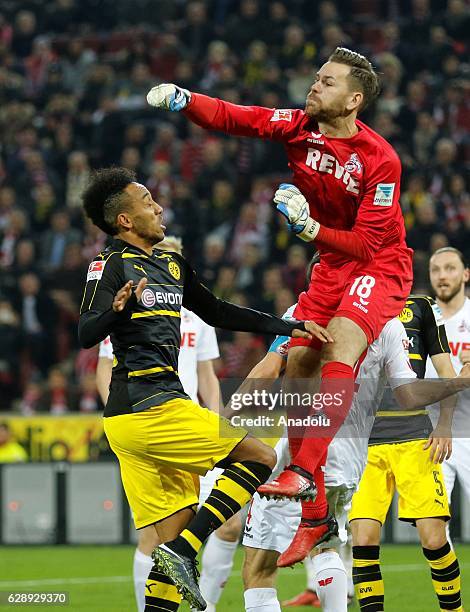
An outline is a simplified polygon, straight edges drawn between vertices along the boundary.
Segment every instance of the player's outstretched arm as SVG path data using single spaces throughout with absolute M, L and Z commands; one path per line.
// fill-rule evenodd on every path
M 458 376 L 450 380 L 442 380 L 418 379 L 394 389 L 394 394 L 401 408 L 411 410 L 425 407 L 431 404 L 453 395 L 470 387 L 470 364 L 466 364 L 462 369 Z
M 302 111 L 285 109 L 272 109 L 256 106 L 245 106 L 233 104 L 222 100 L 187 90 L 171 83 L 163 83 L 152 88 L 147 95 L 148 104 L 159 109 L 175 112 L 183 112 L 186 117 L 198 125 L 206 129 L 217 130 L 239 136 L 264 138 L 282 141 L 288 139 L 290 134 L 296 130 L 296 124 L 293 118 L 303 116 Z
M 296 321 L 282 319 L 273 315 L 227 302 L 218 298 L 199 282 L 194 272 L 185 261 L 188 268 L 184 289 L 183 305 L 196 314 L 207 323 L 212 326 L 234 331 L 243 331 L 311 339 L 315 337 L 326 343 L 335 341 L 330 333 L 325 329 L 312 321 Z

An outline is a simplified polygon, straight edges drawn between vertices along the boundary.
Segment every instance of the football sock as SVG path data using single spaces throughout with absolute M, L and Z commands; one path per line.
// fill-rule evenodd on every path
M 292 459 L 292 463 L 314 474 L 331 441 L 348 413 L 352 402 L 354 391 L 354 371 L 352 367 L 340 362 L 330 362 L 321 367 L 321 380 L 320 391 L 321 397 L 341 395 L 341 406 L 325 406 L 322 411 L 329 418 L 331 423 L 326 436 L 320 437 L 321 429 L 315 426 L 305 428 L 305 436 L 299 451 Z
M 384 608 L 384 585 L 380 569 L 380 546 L 353 546 L 353 580 L 355 587 L 356 595 L 360 609 L 369 612 L 383 612 Z
M 315 574 L 315 570 L 313 560 L 309 555 L 304 560 L 304 566 L 306 571 L 307 579 L 307 589 L 311 591 L 316 592 Z
M 209 535 L 243 507 L 255 493 L 257 488 L 267 480 L 271 474 L 271 468 L 262 463 L 250 461 L 232 463 L 217 479 L 210 494 L 187 527 L 176 539 L 165 544 L 177 553 L 194 558 Z
M 244 593 L 245 607 L 246 612 L 281 612 L 281 608 L 277 596 L 277 592 L 275 588 L 253 588 L 246 590 Z
M 459 565 L 455 552 L 451 548 L 448 542 L 441 549 L 434 550 L 423 548 L 423 552 L 430 566 L 433 586 L 436 593 L 441 611 L 446 611 L 451 610 L 459 612 L 463 610 L 461 600 L 461 581 Z
M 324 483 L 324 471 L 327 458 L 327 451 L 325 451 L 320 461 L 320 463 L 313 473 L 313 477 L 317 488 L 317 496 L 314 502 L 310 501 L 301 501 L 302 511 L 302 518 L 317 520 L 324 518 L 328 513 L 328 505 L 326 495 L 326 491 Z
M 207 603 L 217 604 L 221 596 L 223 589 L 232 569 L 234 555 L 238 546 L 238 542 L 232 542 L 223 540 L 218 537 L 216 533 L 212 533 L 207 542 L 204 548 L 201 561 L 201 575 L 199 583 L 200 589 L 203 596 Z
M 354 585 L 352 579 L 352 569 L 353 565 L 351 536 L 349 533 L 347 543 L 340 547 L 338 551 L 339 554 L 346 570 L 348 581 L 348 596 L 353 597 L 354 595 Z
M 133 567 L 134 588 L 138 612 L 144 612 L 145 605 L 146 581 L 154 564 L 153 559 L 143 553 L 137 548 L 136 548 L 134 556 Z
M 348 597 L 347 588 L 347 577 L 346 570 L 338 553 L 334 551 L 329 551 L 318 554 L 313 558 L 313 562 L 315 573 L 316 587 L 316 591 L 322 605 L 323 612 L 347 612 L 347 601 Z
M 178 610 L 182 597 L 178 592 L 175 586 L 169 577 L 162 573 L 154 566 L 150 572 L 146 582 L 145 597 L 145 612 L 174 612 Z

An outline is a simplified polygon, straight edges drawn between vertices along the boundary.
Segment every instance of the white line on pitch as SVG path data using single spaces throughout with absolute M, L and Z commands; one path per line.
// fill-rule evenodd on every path
M 54 579 L 29 580 L 9 581 L 0 581 L 0 588 L 12 586 L 16 587 L 65 585 L 84 584 L 96 584 L 126 582 L 132 582 L 132 578 L 129 574 L 124 576 L 114 576 L 92 577 Z M 429 571 L 427 566 L 423 559 L 423 563 L 419 564 L 393 565 L 385 565 L 381 566 L 382 570 L 387 573 L 401 573 L 419 571 Z M 304 567 L 298 567 L 283 575 L 301 574 L 304 573 Z M 234 570 L 231 575 L 240 577 L 241 570 Z M 461 563 L 460 568 L 470 568 L 470 563 Z

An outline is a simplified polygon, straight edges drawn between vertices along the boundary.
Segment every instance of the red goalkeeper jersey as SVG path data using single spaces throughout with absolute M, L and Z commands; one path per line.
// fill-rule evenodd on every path
M 390 248 L 406 247 L 404 221 L 399 203 L 401 164 L 396 152 L 386 140 L 360 121 L 356 121 L 359 132 L 351 138 L 329 138 L 320 133 L 317 122 L 309 118 L 303 110 L 279 109 L 236 105 L 202 95 L 193 93 L 191 101 L 184 112 L 187 117 L 202 127 L 221 131 L 238 136 L 264 138 L 284 143 L 294 181 L 309 203 L 311 216 L 323 225 L 315 241 L 324 263 L 335 267 L 353 259 L 378 261 L 385 249 L 390 259 Z M 360 249 L 353 249 L 353 243 L 360 245 Z

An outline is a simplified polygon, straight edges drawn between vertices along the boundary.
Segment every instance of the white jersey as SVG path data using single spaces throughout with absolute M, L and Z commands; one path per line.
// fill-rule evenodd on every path
M 445 320 L 445 327 L 449 345 L 451 352 L 451 358 L 452 364 L 457 374 L 459 373 L 463 366 L 460 355 L 463 350 L 470 350 L 470 299 L 466 297 L 462 308 L 451 317 Z M 453 433 L 455 437 L 470 437 L 470 390 L 459 393 L 453 421 Z M 427 359 L 425 378 L 439 378 L 430 358 Z M 430 407 L 429 413 L 434 425 L 437 421 L 439 414 L 439 404 L 435 404 Z
M 413 381 L 416 376 L 408 361 L 406 332 L 401 322 L 396 318 L 387 323 L 378 338 L 372 343 L 359 369 L 357 380 L 359 384 L 351 409 L 344 423 L 330 445 L 325 470 L 325 483 L 330 510 L 335 514 L 340 528 L 339 533 L 341 543 L 346 542 L 346 522 L 351 500 L 358 485 L 367 460 L 368 440 L 372 428 L 376 410 L 380 404 L 387 381 L 393 389 Z M 287 549 L 298 527 L 301 511 L 300 503 L 290 500 L 280 501 L 262 498 L 256 492 L 250 507 L 244 533 L 243 544 L 250 547 L 283 552 Z M 284 436 L 275 447 L 278 460 L 271 479 L 275 478 L 290 462 L 288 440 Z M 328 541 L 324 546 L 328 547 L 339 543 Z
M 100 342 L 99 349 L 99 357 L 102 358 L 107 358 L 111 360 L 113 360 L 114 355 L 113 354 L 113 347 L 111 341 L 110 336 L 107 336 L 104 340 Z
M 181 347 L 178 360 L 178 373 L 185 392 L 190 396 L 193 401 L 198 402 L 198 387 L 197 362 L 219 358 L 219 352 L 215 330 L 190 311 L 182 307 L 181 310 L 181 322 L 180 326 L 181 336 Z M 99 352 L 99 357 L 105 357 L 113 360 L 113 350 L 111 341 L 109 336 L 100 343 Z
M 181 322 L 180 326 L 181 336 L 181 348 L 178 360 L 178 373 L 184 389 L 194 402 L 198 402 L 198 391 L 197 362 L 215 359 L 220 356 L 217 341 L 215 330 L 192 312 L 182 307 L 181 310 Z

